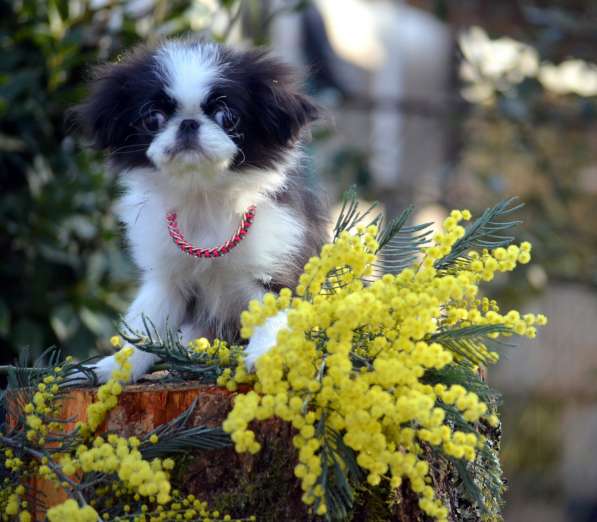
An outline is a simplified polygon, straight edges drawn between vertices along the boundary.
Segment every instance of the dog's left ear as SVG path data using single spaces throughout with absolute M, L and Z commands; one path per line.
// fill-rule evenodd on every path
M 255 72 L 252 95 L 258 103 L 259 112 L 256 116 L 260 120 L 263 131 L 281 146 L 290 146 L 299 139 L 304 129 L 311 123 L 320 118 L 321 110 L 305 95 L 299 92 L 298 84 L 295 72 L 291 67 L 267 54 L 264 53 L 254 57 L 253 65 Z
M 319 108 L 306 96 L 284 86 L 279 86 L 274 80 L 271 90 L 271 96 L 272 104 L 270 109 L 264 116 L 266 120 L 266 124 L 271 126 L 270 128 L 276 131 L 278 135 L 280 145 L 292 144 L 299 139 L 304 129 L 310 124 L 319 119 L 321 113 Z

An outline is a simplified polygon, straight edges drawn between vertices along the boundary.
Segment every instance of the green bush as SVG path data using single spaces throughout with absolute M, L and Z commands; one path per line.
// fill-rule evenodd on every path
M 148 27 L 159 29 L 161 34 L 182 31 L 188 28 L 182 15 L 190 2 L 160 2 L 152 13 L 128 13 L 126 3 L 107 2 L 103 7 L 91 7 L 87 1 L 49 0 L 0 1 L 0 247 L 3 255 L 0 273 L 0 341 L 4 360 L 10 360 L 21 347 L 29 346 L 34 351 L 56 343 L 68 352 L 83 356 L 114 329 L 114 322 L 128 300 L 127 293 L 134 278 L 121 242 L 117 222 L 110 208 L 117 188 L 114 177 L 103 168 L 99 157 L 71 136 L 64 122 L 67 109 L 83 97 L 85 78 L 91 65 L 110 57 L 144 37 Z

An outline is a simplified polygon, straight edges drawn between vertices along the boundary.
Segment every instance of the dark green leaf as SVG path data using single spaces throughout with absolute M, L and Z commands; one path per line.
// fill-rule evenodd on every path
M 491 363 L 492 361 L 487 352 L 497 351 L 509 345 L 489 337 L 490 334 L 512 334 L 512 330 L 503 325 L 498 324 L 496 325 L 479 325 L 466 327 L 446 329 L 434 334 L 429 337 L 429 342 L 437 342 L 454 353 L 468 361 L 474 365 Z
M 467 261 L 467 251 L 476 248 L 483 248 L 492 249 L 509 245 L 515 238 L 503 232 L 521 223 L 520 220 L 503 221 L 503 218 L 510 215 L 523 207 L 522 203 L 516 204 L 518 198 L 514 197 L 502 201 L 495 206 L 485 210 L 481 216 L 466 228 L 465 235 L 454 244 L 451 253 L 435 262 L 435 267 L 440 270 L 444 270 L 462 260 Z
M 371 218 L 371 213 L 379 206 L 376 202 L 363 211 L 359 210 L 359 204 L 358 195 L 355 187 L 353 186 L 344 193 L 342 199 L 342 206 L 334 228 L 334 238 L 337 238 L 342 232 L 351 230 L 359 224 L 361 224 L 367 217 Z M 381 219 L 381 215 L 375 215 L 366 225 L 375 224 Z

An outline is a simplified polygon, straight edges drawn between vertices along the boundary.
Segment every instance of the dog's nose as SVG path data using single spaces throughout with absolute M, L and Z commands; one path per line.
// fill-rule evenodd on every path
M 193 119 L 184 119 L 180 124 L 179 128 L 181 132 L 190 133 L 188 132 L 193 132 L 197 131 L 199 127 L 199 123 L 197 120 Z

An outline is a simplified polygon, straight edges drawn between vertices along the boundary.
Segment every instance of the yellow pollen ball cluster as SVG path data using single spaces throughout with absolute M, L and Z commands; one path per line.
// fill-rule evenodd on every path
M 144 460 L 138 448 L 140 441 L 134 437 L 126 439 L 110 433 L 106 441 L 101 436 L 95 439 L 91 448 L 85 445 L 80 445 L 74 458 L 67 454 L 59 461 L 65 474 L 72 475 L 80 470 L 84 472 L 115 473 L 122 483 L 141 496 L 155 496 L 158 504 L 166 504 L 170 499 L 170 484 L 168 475 L 166 470 L 172 468 L 168 459 L 164 460 L 154 459 L 151 462 Z
M 106 439 L 98 435 L 91 444 L 81 444 L 73 454 L 66 453 L 57 458 L 64 475 L 71 476 L 79 472 L 89 473 L 93 472 L 116 475 L 125 492 L 151 498 L 160 506 L 171 501 L 171 487 L 168 473 L 174 466 L 172 459 L 145 461 L 139 451 L 140 441 L 137 437 L 124 438 L 114 434 L 109 434 Z M 84 435 L 88 435 L 98 428 L 108 411 L 116 406 L 118 397 L 122 391 L 121 381 L 127 380 L 132 367 L 128 361 L 134 350 L 127 346 L 114 355 L 120 366 L 113 373 L 109 381 L 98 389 L 98 400 L 88 406 L 87 413 L 88 421 L 79 425 Z M 72 520 L 77 521 L 98 520 L 98 515 L 92 506 L 80 507 L 72 498 L 48 511 L 48 520 Z M 149 439 L 151 443 L 157 443 L 158 438 L 155 434 Z M 114 337 L 113 344 L 118 345 L 116 341 Z
M 221 340 L 216 339 L 212 342 L 205 338 L 199 338 L 189 343 L 189 347 L 194 354 L 205 354 L 218 360 L 220 363 L 224 365 L 229 363 L 231 358 L 231 352 L 227 343 Z
M 52 374 L 45 377 L 37 386 L 37 390 L 34 394 L 32 400 L 24 406 L 23 410 L 26 415 L 25 420 L 27 428 L 26 437 L 29 442 L 42 446 L 45 444 L 45 439 L 50 432 L 60 427 L 58 423 L 53 423 L 46 424 L 42 419 L 55 416 L 57 412 L 57 406 L 55 400 L 56 394 L 59 392 L 60 384 L 63 380 L 60 368 L 56 368 Z
M 68 367 L 73 358 L 67 358 L 67 365 L 54 368 L 38 385 L 31 401 L 24 406 L 23 411 L 28 440 L 39 447 L 36 458 L 23 460 L 15 455 L 15 449 L 3 448 L 4 467 L 18 477 L 5 478 L 0 491 L 0 519 L 23 522 L 32 522 L 32 517 L 28 510 L 30 494 L 23 484 L 14 485 L 14 478 L 24 483 L 34 476 L 50 480 L 58 487 L 68 489 L 68 485 L 84 482 L 87 475 L 104 477 L 87 502 L 81 494 L 47 510 L 47 519 L 51 522 L 73 521 L 78 522 L 105 520 L 130 520 L 136 522 L 162 522 L 174 520 L 235 521 L 230 515 L 208 510 L 208 504 L 192 495 L 185 496 L 171 488 L 170 475 L 176 464 L 172 458 L 145 460 L 141 452 L 142 444 L 156 444 L 161 440 L 156 433 L 149 434 L 143 443 L 136 437 L 125 438 L 112 433 L 102 436 L 94 436 L 94 431 L 99 427 L 109 410 L 116 406 L 118 397 L 122 392 L 122 381 L 128 380 L 131 368 L 129 359 L 133 352 L 131 347 L 122 348 L 123 342 L 119 335 L 110 339 L 113 346 L 121 349 L 115 356 L 119 366 L 107 383 L 99 388 L 97 401 L 88 406 L 87 412 L 88 422 L 79 422 L 74 430 L 68 431 L 65 423 L 51 420 L 61 415 L 60 386 L 76 368 Z M 212 345 L 200 339 L 194 345 L 195 353 L 207 352 L 220 360 L 229 358 L 229 350 L 226 344 L 216 340 Z M 67 446 L 66 451 L 47 452 L 44 438 L 75 436 L 79 444 Z M 123 510 L 119 515 L 113 511 L 116 505 Z M 241 520 L 255 520 L 251 517 Z
M 122 391 L 122 387 L 121 383 L 128 381 L 132 370 L 132 367 L 128 360 L 133 353 L 133 347 L 127 346 L 115 354 L 115 358 L 120 367 L 112 374 L 110 379 L 103 385 L 99 387 L 97 396 L 99 400 L 89 406 L 87 412 L 87 422 L 90 429 L 93 433 L 98 428 L 103 421 L 107 413 L 117 405 L 118 397 Z M 112 339 L 114 344 L 114 339 L 120 339 L 117 337 Z
M 66 521 L 79 522 L 97 522 L 98 518 L 97 512 L 90 506 L 79 507 L 79 506 L 75 500 L 69 499 L 63 503 L 48 510 L 47 515 L 49 522 L 62 522 Z
M 30 445 L 42 448 L 46 443 L 46 438 L 51 437 L 62 431 L 64 425 L 53 420 L 58 415 L 60 407 L 56 399 L 63 381 L 62 368 L 57 366 L 37 385 L 31 401 L 24 405 L 26 439 Z M 19 520 L 19 522 L 29 522 L 33 519 L 28 511 L 28 501 L 24 499 L 25 489 L 23 485 L 18 485 L 14 489 L 9 487 L 1 491 L 9 494 L 4 500 L 0 492 L 0 505 L 3 506 L 2 513 L 2 520 Z M 4 449 L 4 466 L 7 470 L 25 477 L 31 470 L 30 465 L 15 455 L 12 449 Z M 56 478 L 47 465 L 47 458 L 43 458 L 37 467 L 37 472 L 40 476 L 52 480 Z M 68 357 L 67 362 L 72 361 L 72 357 Z
M 372 274 L 377 248 L 377 227 L 358 228 L 355 234 L 343 233 L 307 263 L 294 297 L 289 289 L 282 290 L 278 297 L 268 293 L 261 303 L 253 300 L 241 317 L 243 337 L 250 337 L 254 328 L 282 310 L 288 310 L 288 326 L 278 333 L 276 346 L 257 360 L 255 376 L 248 376 L 243 365 L 239 365 L 236 376 L 227 376 L 237 382 L 253 382 L 253 391 L 236 396 L 234 406 L 222 428 L 230 433 L 237 451 L 255 453 L 261 448 L 249 426 L 252 421 L 277 417 L 292 424 L 298 432 L 292 441 L 299 452 L 295 475 L 302 480 L 303 500 L 320 516 L 327 512 L 322 481 L 323 470 L 330 465 L 329 434 L 338 434 L 345 445 L 354 451 L 358 465 L 365 471 L 371 486 L 387 480 L 394 489 L 406 478 L 419 499 L 421 510 L 437 520 L 447 520 L 448 511 L 435 496 L 427 463 L 423 457 L 422 444 L 431 445 L 451 457 L 474 462 L 481 439 L 475 430 L 460 431 L 447 421 L 445 406 L 455 409 L 472 426 L 482 418 L 493 425 L 497 418 L 475 394 L 458 385 L 427 384 L 424 379 L 426 372 L 439 370 L 455 362 L 455 357 L 436 335 L 444 329 L 500 324 L 522 335 L 534 336 L 536 325 L 545 324 L 545 317 L 514 312 L 501 315 L 495 303 L 478 297 L 480 282 L 492 279 L 496 272 L 513 270 L 517 263 L 529 262 L 530 244 L 473 255 L 450 271 L 436 269 L 439 260 L 450 254 L 455 243 L 466 233 L 460 222 L 471 218 L 469 211 L 452 211 L 418 265 L 394 275 L 388 274 L 365 286 L 363 278 Z M 490 362 L 497 356 L 482 346 L 480 360 Z

